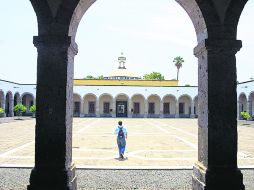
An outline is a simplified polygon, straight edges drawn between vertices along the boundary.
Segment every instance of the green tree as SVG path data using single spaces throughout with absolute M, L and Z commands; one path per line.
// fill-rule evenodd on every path
M 145 74 L 143 77 L 143 79 L 148 80 L 165 80 L 163 75 L 161 73 L 157 72 L 153 72 L 149 74 Z
M 26 111 L 27 109 L 24 105 L 20 104 L 17 104 L 14 108 L 14 112 L 16 112 L 16 114 L 20 117 L 22 113 Z
M 177 66 L 177 81 L 179 78 L 179 71 L 182 66 L 182 64 L 184 61 L 184 59 L 180 56 L 178 56 L 174 58 L 173 63 L 174 61 L 176 68 Z
M 36 105 L 32 105 L 29 110 L 31 110 L 29 111 L 33 113 L 33 118 L 35 116 L 36 110 Z
M 101 75 L 96 78 L 100 80 L 104 79 L 104 77 L 105 76 Z
M 95 79 L 95 77 L 91 75 L 87 75 L 84 79 Z

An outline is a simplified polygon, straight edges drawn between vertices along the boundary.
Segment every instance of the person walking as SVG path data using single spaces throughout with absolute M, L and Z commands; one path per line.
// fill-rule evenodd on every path
M 124 159 L 124 154 L 126 146 L 127 132 L 127 130 L 124 126 L 123 128 L 122 121 L 120 121 L 119 120 L 118 125 L 115 130 L 114 134 L 117 135 L 117 143 L 119 151 L 119 159 Z

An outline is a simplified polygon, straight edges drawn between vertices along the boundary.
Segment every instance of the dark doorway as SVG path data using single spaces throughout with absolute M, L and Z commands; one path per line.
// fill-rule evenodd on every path
M 170 103 L 164 103 L 163 106 L 163 113 L 166 114 L 170 114 Z
M 127 117 L 127 101 L 116 101 L 116 117 Z
M 140 114 L 140 103 L 136 102 L 134 102 L 134 109 L 133 113 L 136 114 Z

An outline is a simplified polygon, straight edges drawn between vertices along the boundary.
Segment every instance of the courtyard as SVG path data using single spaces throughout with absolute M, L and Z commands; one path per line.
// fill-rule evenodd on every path
M 73 161 L 77 168 L 99 168 L 140 169 L 144 168 L 155 169 L 191 169 L 197 160 L 198 140 L 198 134 L 197 119 L 144 119 L 116 118 L 73 118 L 73 141 L 72 145 L 73 155 Z M 26 117 L 24 120 L 6 119 L 0 118 L 0 167 L 34 167 L 35 125 L 35 119 Z M 254 141 L 254 121 L 238 121 L 238 166 L 241 168 L 254 168 L 254 148 L 252 145 Z M 118 160 L 118 153 L 115 134 L 113 134 L 119 120 L 123 120 L 123 125 L 127 128 L 128 134 L 126 154 L 126 159 L 122 161 Z

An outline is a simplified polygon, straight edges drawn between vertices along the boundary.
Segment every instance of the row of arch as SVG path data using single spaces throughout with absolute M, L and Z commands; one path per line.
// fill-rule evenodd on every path
M 239 114 L 243 111 L 247 111 L 252 117 L 254 114 L 254 92 L 251 92 L 247 97 L 245 93 L 241 93 L 239 96 L 238 103 L 238 115 L 241 119 L 241 114 Z
M 152 94 L 147 97 L 141 94 L 135 94 L 130 97 L 126 94 L 119 94 L 115 96 L 108 93 L 105 93 L 99 96 L 90 93 L 83 96 L 74 92 L 73 105 L 73 115 L 83 117 L 117 117 L 117 101 L 127 102 L 127 113 L 126 117 L 166 117 L 175 118 L 182 117 L 186 118 L 193 117 L 198 117 L 198 97 L 196 96 L 193 98 L 186 94 L 182 95 L 178 98 L 171 94 L 166 95 L 162 97 L 156 94 Z M 21 103 L 28 109 L 23 115 L 29 115 L 33 114 L 29 111 L 30 106 L 35 105 L 35 98 L 33 94 L 29 92 L 26 92 L 22 94 L 18 92 L 12 93 L 14 92 L 9 91 L 5 94 L 3 90 L 0 89 L 0 107 L 5 110 L 5 116 L 10 117 L 15 116 L 14 108 L 17 104 Z M 254 114 L 254 92 L 252 92 L 247 95 L 243 92 L 238 96 L 238 117 L 241 118 L 241 112 L 245 111 L 249 112 L 252 117 Z M 108 109 L 104 108 L 108 105 Z
M 74 103 L 74 107 L 73 112 L 74 116 L 86 116 L 109 117 L 173 117 L 197 117 L 198 115 L 197 106 L 198 108 L 198 100 L 197 96 L 193 99 L 188 95 L 181 95 L 178 99 L 173 95 L 170 94 L 162 97 L 156 94 L 152 94 L 147 97 L 141 94 L 136 94 L 130 97 L 126 94 L 119 94 L 114 97 L 113 95 L 107 93 L 103 94 L 98 97 L 94 94 L 87 94 L 82 97 L 81 95 L 74 93 L 73 97 Z
M 27 108 L 25 113 L 22 114 L 25 115 L 30 115 L 32 114 L 29 109 L 31 106 L 35 104 L 35 98 L 32 93 L 28 92 L 26 92 L 20 95 L 20 94 L 21 93 L 17 92 L 13 95 L 14 94 L 10 91 L 8 91 L 5 95 L 4 91 L 0 90 L 0 107 L 4 109 L 5 113 L 4 112 L 4 116 L 10 117 L 15 116 L 14 108 L 17 104 L 21 103 Z

